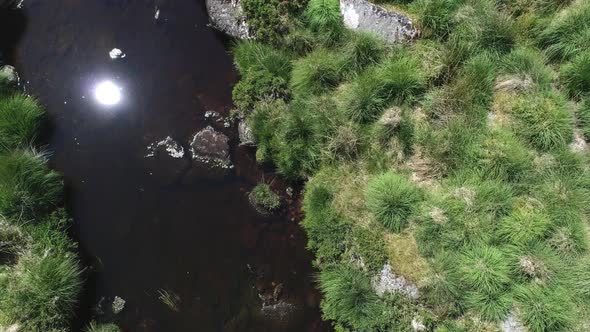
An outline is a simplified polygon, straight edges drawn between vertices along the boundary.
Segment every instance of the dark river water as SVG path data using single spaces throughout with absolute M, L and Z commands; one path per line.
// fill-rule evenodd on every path
M 127 331 L 325 331 L 330 329 L 320 319 L 310 254 L 305 250 L 305 238 L 292 213 L 262 217 L 248 204 L 247 193 L 260 179 L 270 182 L 274 177 L 255 166 L 254 150 L 237 146 L 236 124 L 227 128 L 204 115 L 209 110 L 227 116 L 231 108 L 231 88 L 237 79 L 227 47 L 228 42 L 209 28 L 204 3 L 194 0 L 26 0 L 22 11 L 0 14 L 0 43 L 6 61 L 16 66 L 28 92 L 38 97 L 49 113 L 50 135 L 46 138 L 53 166 L 64 174 L 66 189 L 66 206 L 74 218 L 73 234 L 79 242 L 82 255 L 89 268 L 87 287 L 75 325 L 77 330 L 91 319 L 115 322 Z M 233 168 L 224 174 L 191 164 L 190 158 L 146 158 L 147 145 L 170 136 L 187 148 L 193 134 L 210 124 L 230 137 Z M 96 85 L 108 80 L 119 86 L 122 98 L 116 106 L 101 105 L 95 98 Z M 118 314 L 112 313 L 111 304 L 116 295 L 125 300 L 124 310 Z M 159 298 L 163 291 L 177 298 L 175 311 Z M 125 58 L 113 60 L 108 55 L 113 48 L 119 48 L 126 54 Z M 284 191 L 284 185 L 277 179 L 273 185 Z M 156 8 L 160 10 L 159 19 L 155 19 Z

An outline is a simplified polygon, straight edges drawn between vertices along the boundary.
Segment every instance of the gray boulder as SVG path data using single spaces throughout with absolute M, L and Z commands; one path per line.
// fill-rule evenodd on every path
M 201 161 L 201 162 L 215 166 L 225 168 L 232 168 L 229 153 L 229 138 L 222 133 L 218 132 L 211 126 L 207 126 L 206 128 L 198 132 L 194 135 L 190 145 L 193 160 Z
M 212 24 L 215 28 L 235 38 L 244 39 L 250 38 L 249 29 L 243 13 L 240 0 L 206 0 L 206 8 Z
M 390 11 L 364 0 L 340 0 L 340 7 L 344 20 L 345 25 L 352 30 L 357 30 L 376 34 L 388 41 L 393 43 L 411 40 L 415 38 L 419 35 L 419 31 L 408 17 L 402 14 Z

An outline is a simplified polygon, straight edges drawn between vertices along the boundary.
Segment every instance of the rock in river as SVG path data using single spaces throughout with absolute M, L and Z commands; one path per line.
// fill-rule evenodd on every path
M 201 162 L 224 168 L 232 168 L 229 153 L 229 138 L 225 135 L 217 131 L 212 126 L 207 126 L 206 128 L 198 132 L 194 135 L 190 145 L 193 160 L 201 161 Z
M 206 0 L 206 7 L 213 26 L 219 30 L 233 37 L 241 39 L 250 38 L 249 29 L 243 13 L 240 0 Z
M 402 14 L 390 11 L 364 0 L 340 0 L 340 7 L 344 20 L 345 25 L 350 29 L 373 33 L 379 35 L 389 42 L 400 42 L 414 39 L 419 35 L 419 31 L 408 17 Z

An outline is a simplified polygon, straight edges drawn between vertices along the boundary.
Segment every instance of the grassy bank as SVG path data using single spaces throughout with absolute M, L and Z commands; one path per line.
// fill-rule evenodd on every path
M 33 97 L 23 94 L 10 75 L 0 75 L 0 331 L 46 332 L 69 331 L 83 287 L 83 268 L 78 257 L 77 246 L 68 235 L 71 220 L 62 208 L 63 181 L 60 175 L 47 166 L 47 153 L 38 149 L 38 133 L 45 116 L 44 110 Z M 90 331 L 118 331 L 113 329 L 103 329 L 99 326 L 90 326 Z
M 410 15 L 422 31 L 421 39 L 393 46 L 370 34 L 349 31 L 343 26 L 338 0 L 310 0 L 308 4 L 289 2 L 270 20 L 250 13 L 254 28 L 264 27 L 257 40 L 238 42 L 234 48 L 235 64 L 242 77 L 234 90 L 234 100 L 256 137 L 258 162 L 273 164 L 281 175 L 293 181 L 306 180 L 303 224 L 311 248 L 315 252 L 319 287 L 325 295 L 322 304 L 324 317 L 333 321 L 337 331 L 497 331 L 510 322 L 531 331 L 587 331 L 590 327 L 590 257 L 588 251 L 588 223 L 590 196 L 589 152 L 578 149 L 580 138 L 590 139 L 590 3 L 586 1 L 454 0 L 391 1 L 384 3 Z M 379 290 L 379 281 L 389 278 L 403 281 L 397 291 Z M 243 0 L 248 7 L 268 10 L 270 1 Z

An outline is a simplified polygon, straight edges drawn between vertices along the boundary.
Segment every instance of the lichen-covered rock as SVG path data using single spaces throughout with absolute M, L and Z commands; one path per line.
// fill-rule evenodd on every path
M 201 162 L 224 168 L 231 168 L 230 156 L 229 155 L 229 138 L 225 135 L 217 131 L 212 126 L 207 126 L 206 128 L 198 132 L 194 135 L 190 145 L 193 160 L 201 161 Z
M 238 125 L 238 131 L 240 143 L 241 145 L 252 146 L 256 144 L 254 136 L 250 127 L 247 123 L 246 121 L 242 120 Z
M 206 8 L 213 26 L 217 29 L 235 38 L 244 39 L 250 38 L 249 28 L 242 9 L 240 0 L 206 0 Z
M 569 146 L 571 151 L 577 153 L 584 153 L 588 151 L 589 149 L 588 143 L 585 140 L 583 135 L 580 130 L 575 130 L 574 135 L 573 141 L 571 142 Z
M 372 284 L 374 289 L 376 293 L 380 296 L 387 292 L 392 293 L 400 293 L 412 299 L 417 299 L 419 296 L 419 292 L 417 286 L 408 281 L 402 276 L 398 276 L 394 274 L 389 264 L 385 264 L 379 275 L 374 279 Z
M 500 327 L 503 332 L 526 332 L 527 330 L 522 323 L 519 318 L 516 312 L 514 311 L 513 311 L 509 313 L 509 315 L 500 323 Z
M 0 79 L 4 80 L 9 83 L 16 85 L 17 85 L 20 79 L 18 74 L 16 70 L 13 66 L 7 65 L 3 65 L 5 66 L 0 67 Z
M 163 140 L 152 143 L 147 147 L 147 151 L 146 158 L 153 157 L 164 154 L 168 155 L 173 158 L 184 158 L 184 149 L 179 143 L 172 139 L 172 137 L 168 136 Z
M 419 31 L 408 17 L 402 14 L 390 11 L 364 0 L 340 0 L 340 6 L 345 25 L 350 29 L 373 33 L 379 35 L 389 42 L 400 42 L 414 39 L 419 35 Z

